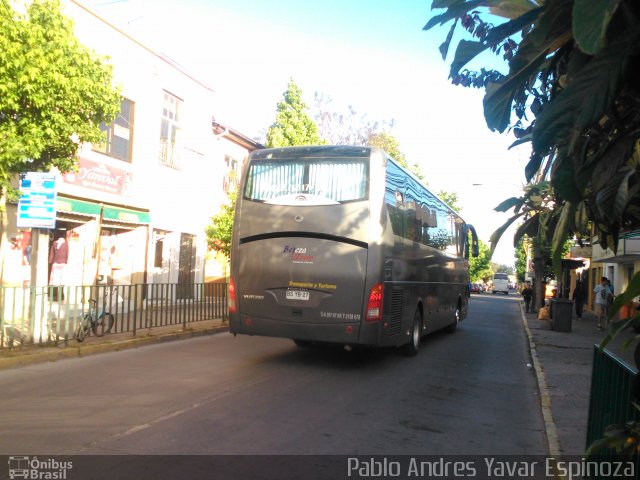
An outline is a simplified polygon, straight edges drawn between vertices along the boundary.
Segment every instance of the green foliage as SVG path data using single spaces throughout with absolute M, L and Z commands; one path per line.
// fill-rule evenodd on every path
M 494 209 L 503 213 L 513 208 L 514 214 L 504 225 L 494 232 L 491 238 L 492 252 L 506 230 L 517 220 L 522 220 L 514 236 L 514 247 L 518 248 L 518 244 L 526 236 L 530 238 L 538 255 L 542 257 L 542 264 L 545 272 L 536 272 L 536 277 L 554 277 L 560 270 L 560 261 L 567 253 L 574 240 L 563 237 L 557 247 L 558 233 L 562 228 L 570 229 L 583 235 L 588 235 L 587 221 L 582 218 L 583 212 L 579 212 L 570 204 L 565 204 L 559 209 L 554 210 L 555 205 L 554 191 L 548 181 L 525 186 L 521 197 L 513 197 L 504 201 Z M 562 222 L 570 223 L 570 226 L 562 226 Z
M 491 268 L 494 273 L 499 272 L 507 273 L 509 275 L 514 275 L 515 271 L 513 265 L 501 264 L 499 264 L 495 262 L 491 262 Z
M 626 308 L 626 315 L 622 315 L 622 307 L 631 305 L 635 298 L 640 295 L 640 272 L 637 272 L 631 280 L 625 291 L 615 297 L 613 304 L 608 310 L 608 333 L 598 346 L 602 350 L 622 331 L 632 329 L 640 332 L 640 313 L 634 308 Z M 610 425 L 605 429 L 603 438 L 596 440 L 587 448 L 586 456 L 592 456 L 612 448 L 620 456 L 638 454 L 640 447 L 640 421 L 630 420 L 624 424 L 616 424 Z M 623 344 L 623 348 L 627 348 L 640 339 L 640 334 L 629 337 Z M 640 405 L 632 401 L 637 416 L 640 411 Z M 636 344 L 635 358 L 637 358 L 640 345 Z M 613 321 L 617 314 L 621 317 L 618 321 Z
M 314 145 L 323 143 L 320 138 L 317 126 L 310 116 L 305 112 L 308 108 L 302 99 L 302 92 L 291 78 L 287 88 L 283 95 L 283 100 L 277 104 L 277 112 L 275 121 L 269 128 L 267 132 L 266 147 L 281 147 L 301 145 Z
M 597 227 L 600 244 L 615 250 L 620 232 L 640 227 L 640 72 L 637 61 L 640 50 L 640 4 L 633 0 L 614 0 L 480 1 L 448 0 L 433 2 L 432 7 L 446 11 L 434 16 L 424 28 L 455 21 L 440 51 L 446 54 L 454 38 L 453 31 L 459 24 L 471 35 L 472 40 L 460 39 L 452 62 L 450 75 L 454 84 L 487 88 L 484 100 L 485 119 L 490 129 L 502 132 L 511 127 L 517 139 L 516 144 L 531 142 L 532 154 L 525 171 L 528 182 L 550 181 L 553 191 L 546 223 L 554 222 L 552 241 L 554 253 L 559 250 L 566 238 L 583 231 L 588 219 Z M 508 64 L 508 73 L 504 74 L 493 70 L 468 71 L 465 66 L 472 60 L 480 60 L 485 51 L 501 54 Z M 477 8 L 490 6 L 491 13 L 505 16 L 508 20 L 496 26 L 483 20 Z
M 0 114 L 0 191 L 10 188 L 9 183 L 14 174 L 29 171 L 48 171 L 54 166 L 64 173 L 75 168 L 77 151 L 82 142 L 99 142 L 103 137 L 98 125 L 113 121 L 120 108 L 120 94 L 112 85 L 112 68 L 105 57 L 99 56 L 79 43 L 74 34 L 71 21 L 62 15 L 59 0 L 35 0 L 29 3 L 25 13 L 21 14 L 13 9 L 9 0 L 0 0 Z
M 489 246 L 481 240 L 479 240 L 479 253 L 478 257 L 470 257 L 469 262 L 469 272 L 471 282 L 487 281 L 492 277 L 493 273 L 491 266 L 491 254 Z
M 392 134 L 385 132 L 379 132 L 375 133 L 371 133 L 367 140 L 367 146 L 376 147 L 383 149 L 387 153 L 403 167 L 408 168 L 408 165 L 406 161 L 405 156 L 400 150 L 400 146 L 399 142 Z
M 640 67 L 640 3 L 635 0 L 546 0 L 526 3 L 522 0 L 434 0 L 432 8 L 446 10 L 431 19 L 424 29 L 454 21 L 440 50 L 446 56 L 458 22 L 474 39 L 461 40 L 452 61 L 450 76 L 455 84 L 485 88 L 484 113 L 488 128 L 502 132 L 512 127 L 517 144 L 531 142 L 531 157 L 524 171 L 530 187 L 521 198 L 508 199 L 497 208 L 501 211 L 514 210 L 514 216 L 492 236 L 492 247 L 515 219 L 523 220 L 516 233 L 516 241 L 526 233 L 532 240 L 537 283 L 543 268 L 544 250 L 550 244 L 555 271 L 560 272 L 560 260 L 568 237 L 584 234 L 590 221 L 596 228 L 600 245 L 616 251 L 620 232 L 640 229 Z M 602 448 L 615 448 L 619 454 L 636 453 L 640 429 L 637 421 L 623 425 L 609 426 L 603 439 L 588 448 L 590 454 Z M 508 65 L 508 74 L 484 69 L 474 73 L 463 68 L 486 51 L 502 54 Z M 640 293 L 640 280 L 636 275 L 624 293 L 616 298 L 610 317 L 627 301 Z M 484 21 L 476 8 L 489 6 L 492 14 L 503 14 L 508 20 L 497 26 Z M 640 324 L 640 317 L 617 323 L 611 328 L 616 332 L 632 323 Z M 520 10 L 510 10 L 504 6 L 517 4 Z M 541 298 L 542 291 L 536 283 L 536 297 Z
M 587 460 L 598 459 L 598 454 L 604 454 L 607 458 L 611 458 L 608 451 L 613 449 L 619 458 L 629 459 L 631 464 L 632 459 L 636 458 L 640 447 L 640 422 L 631 420 L 623 424 L 613 424 L 606 427 L 604 433 L 604 437 L 593 442 L 588 448 L 585 454 Z M 640 413 L 640 405 L 633 403 L 636 414 Z
M 524 238 L 520 238 L 517 243 L 514 253 L 515 261 L 515 269 L 518 282 L 523 282 L 528 268 L 527 263 L 527 258 L 526 243 L 524 242 Z
M 437 193 L 437 196 L 450 206 L 455 212 L 460 213 L 462 209 L 458 204 L 459 198 L 457 192 L 449 192 L 442 190 Z
M 381 132 L 370 132 L 366 140 L 365 145 L 373 147 L 377 147 L 382 149 L 398 162 L 403 167 L 407 169 L 412 173 L 420 180 L 424 182 L 425 178 L 418 163 L 414 163 L 409 165 L 404 154 L 400 149 L 400 143 L 391 133 L 383 131 Z
M 228 194 L 228 201 L 220 207 L 220 211 L 212 217 L 210 225 L 206 227 L 205 232 L 209 248 L 224 254 L 228 259 L 230 257 L 235 206 L 237 194 L 234 190 Z

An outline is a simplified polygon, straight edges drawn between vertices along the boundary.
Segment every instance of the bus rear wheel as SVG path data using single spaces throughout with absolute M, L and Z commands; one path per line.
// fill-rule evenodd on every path
M 401 347 L 402 354 L 406 356 L 415 356 L 418 352 L 420 344 L 422 333 L 422 317 L 419 310 L 415 311 L 409 342 Z
M 454 312 L 454 321 L 446 327 L 445 327 L 444 331 L 451 334 L 456 332 L 455 331 L 457 330 L 459 322 L 460 322 L 461 313 L 460 306 L 457 306 Z

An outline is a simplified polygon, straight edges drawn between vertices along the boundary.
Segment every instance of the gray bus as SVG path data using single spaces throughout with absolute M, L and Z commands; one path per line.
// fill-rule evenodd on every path
M 355 345 L 401 347 L 407 355 L 416 355 L 422 335 L 442 328 L 452 333 L 467 313 L 469 294 L 468 258 L 470 249 L 477 256 L 477 236 L 473 228 L 381 149 L 355 146 L 306 146 L 258 150 L 251 153 L 243 168 L 234 221 L 229 289 L 230 333 L 290 338 L 301 346 L 316 342 L 342 344 L 348 349 Z

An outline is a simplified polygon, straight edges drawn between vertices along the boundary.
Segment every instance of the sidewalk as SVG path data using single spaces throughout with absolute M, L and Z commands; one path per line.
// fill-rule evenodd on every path
M 0 370 L 14 367 L 84 356 L 98 353 L 122 350 L 152 344 L 228 331 L 228 324 L 219 318 L 215 319 L 188 323 L 184 330 L 181 324 L 163 326 L 139 330 L 135 337 L 131 332 L 108 334 L 103 337 L 88 336 L 82 343 L 78 342 L 72 337 L 68 340 L 68 345 L 48 346 L 33 345 L 0 350 Z
M 606 332 L 596 330 L 596 318 L 592 312 L 584 312 L 581 320 L 577 320 L 574 311 L 571 332 L 560 332 L 552 330 L 550 322 L 538 320 L 536 314 L 525 314 L 522 306 L 523 318 L 530 343 L 533 361 L 540 388 L 542 408 L 546 426 L 551 455 L 581 455 L 585 452 L 594 346 L 604 339 Z M 631 348 L 624 350 L 620 346 L 632 333 L 623 332 L 607 347 L 634 367 Z

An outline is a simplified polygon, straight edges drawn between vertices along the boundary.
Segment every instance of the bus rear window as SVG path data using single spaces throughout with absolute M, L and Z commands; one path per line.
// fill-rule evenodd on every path
M 273 203 L 287 203 L 290 198 L 300 195 L 305 195 L 324 200 L 328 203 L 340 203 L 367 199 L 368 193 L 368 176 L 366 159 L 340 158 L 329 159 L 303 159 L 270 161 L 260 160 L 252 162 L 248 171 L 243 198 L 254 201 Z

